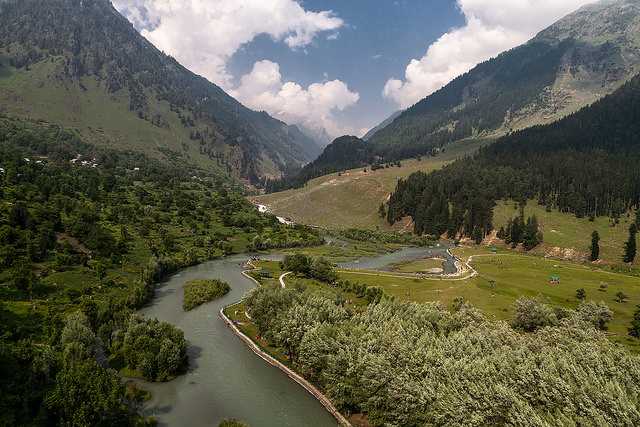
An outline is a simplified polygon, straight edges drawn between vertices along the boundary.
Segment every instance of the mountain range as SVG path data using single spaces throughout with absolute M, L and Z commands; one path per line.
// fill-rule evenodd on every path
M 245 107 L 214 84 L 191 72 L 143 38 L 126 19 L 117 12 L 109 0 L 1 0 L 0 5 L 0 113 L 59 124 L 77 131 L 86 142 L 111 148 L 141 152 L 151 157 L 171 162 L 178 160 L 194 166 L 256 181 L 264 177 L 274 177 L 290 167 L 298 167 L 318 156 L 322 148 L 299 128 L 274 119 L 264 112 L 256 112 Z
M 640 2 L 636 0 L 606 0 L 583 8 L 565 17 L 541 32 L 530 41 L 481 64 L 400 114 L 389 123 L 382 123 L 374 134 L 367 137 L 375 152 L 389 159 L 404 158 L 428 153 L 435 147 L 441 147 L 461 139 L 480 136 L 493 137 L 538 124 L 550 123 L 570 114 L 612 92 L 640 71 Z

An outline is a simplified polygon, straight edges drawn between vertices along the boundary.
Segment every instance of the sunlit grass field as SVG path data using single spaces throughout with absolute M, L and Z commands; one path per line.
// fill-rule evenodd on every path
M 351 170 L 340 174 L 336 173 L 311 180 L 305 187 L 252 198 L 254 202 L 266 205 L 277 215 L 288 217 L 300 223 L 334 229 L 357 228 L 390 228 L 378 214 L 378 208 L 395 188 L 398 180 L 418 171 L 431 171 L 439 169 L 451 161 L 468 155 L 487 142 L 482 140 L 467 140 L 453 145 L 446 152 L 434 157 L 423 157 L 420 161 L 413 159 L 401 162 L 401 167 L 396 166 L 372 171 L 369 167 L 365 173 L 363 168 Z
M 562 213 L 555 210 L 548 212 L 534 201 L 530 201 L 525 208 L 525 216 L 537 215 L 544 237 L 544 244 L 537 252 L 539 253 L 554 247 L 567 248 L 572 248 L 586 256 L 589 252 L 592 231 L 598 231 L 600 238 L 600 253 L 601 259 L 611 262 L 620 263 L 622 258 L 625 243 L 628 237 L 628 229 L 635 216 L 630 213 L 620 218 L 619 224 L 615 224 L 607 217 L 596 218 L 593 222 L 586 218 L 576 218 L 575 215 Z M 509 218 L 513 218 L 519 214 L 516 202 L 500 202 L 494 210 L 494 225 L 497 230 L 506 224 Z M 640 265 L 638 258 L 635 265 Z
M 388 275 L 372 275 L 366 272 L 340 272 L 341 279 L 353 281 L 383 288 L 386 293 L 402 300 L 421 302 L 439 301 L 449 308 L 456 297 L 462 297 L 495 319 L 509 319 L 513 317 L 512 305 L 520 296 L 539 297 L 553 305 L 575 308 L 580 303 L 576 298 L 576 290 L 580 288 L 586 289 L 587 300 L 604 301 L 614 313 L 614 319 L 610 324 L 609 331 L 615 341 L 622 343 L 636 351 L 640 351 L 640 343 L 627 337 L 627 329 L 632 319 L 636 306 L 640 304 L 640 277 L 611 272 L 588 266 L 499 250 L 495 255 L 485 248 L 458 249 L 456 254 L 465 260 L 471 255 L 476 255 L 470 264 L 480 273 L 477 277 L 460 281 L 442 279 L 424 280 L 416 278 L 392 277 Z M 617 292 L 622 292 L 629 297 L 624 303 L 616 302 Z M 557 285 L 549 284 L 551 276 L 559 276 L 561 282 Z

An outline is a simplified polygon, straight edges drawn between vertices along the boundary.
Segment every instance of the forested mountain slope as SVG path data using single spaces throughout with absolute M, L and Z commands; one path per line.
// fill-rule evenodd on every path
M 373 162 L 375 157 L 371 150 L 371 146 L 361 139 L 354 136 L 343 136 L 338 138 L 328 145 L 320 156 L 312 162 L 304 166 L 301 170 L 295 171 L 291 174 L 286 176 L 282 179 L 275 180 L 267 183 L 266 187 L 267 191 L 278 191 L 289 188 L 302 186 L 308 181 L 314 178 L 343 170 L 367 165 Z
M 596 216 L 610 216 L 615 218 L 640 205 L 640 86 L 640 76 L 636 76 L 614 93 L 568 117 L 549 125 L 541 125 L 513 133 L 482 149 L 474 158 L 456 162 L 433 174 L 416 173 L 399 183 L 389 202 L 388 219 L 391 223 L 406 215 L 414 217 L 416 232 L 434 234 L 462 232 L 467 235 L 487 234 L 492 228 L 492 209 L 498 199 L 512 199 L 523 201 L 534 198 L 545 206 L 574 214 L 579 217 Z
M 377 153 L 390 159 L 409 157 L 430 152 L 433 147 L 438 147 L 470 136 L 500 134 L 538 124 L 549 123 L 567 115 L 615 90 L 640 69 L 640 0 L 607 0 L 583 8 L 552 25 L 527 43 L 479 65 L 405 111 L 396 119 L 373 135 L 369 140 Z
M 159 159 L 180 159 L 188 163 L 255 180 L 262 176 L 275 176 L 291 165 L 301 165 L 319 154 L 319 147 L 297 128 L 274 119 L 265 113 L 247 109 L 217 86 L 194 74 L 160 51 L 142 37 L 125 18 L 116 11 L 108 0 L 5 0 L 0 3 L 0 109 L 12 115 L 45 120 L 78 129 L 87 142 L 122 150 L 135 150 Z

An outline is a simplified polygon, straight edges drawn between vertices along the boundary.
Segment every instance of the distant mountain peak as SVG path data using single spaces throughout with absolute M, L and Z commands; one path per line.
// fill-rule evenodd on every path
M 376 132 L 369 138 L 377 152 L 394 158 L 409 157 L 430 152 L 433 148 L 471 137 L 498 136 L 512 131 L 555 121 L 613 92 L 640 70 L 640 0 L 619 0 L 598 3 L 586 6 L 560 20 L 541 32 L 530 41 L 479 65 L 405 111 L 391 123 Z

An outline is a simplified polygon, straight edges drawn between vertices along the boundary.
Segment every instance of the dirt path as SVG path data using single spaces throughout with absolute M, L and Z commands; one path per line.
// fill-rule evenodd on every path
M 291 272 L 285 272 L 287 273 L 283 273 L 279 278 L 279 282 L 281 286 L 283 289 L 286 288 L 286 285 L 284 281 L 284 278 L 289 275 L 293 273 Z

